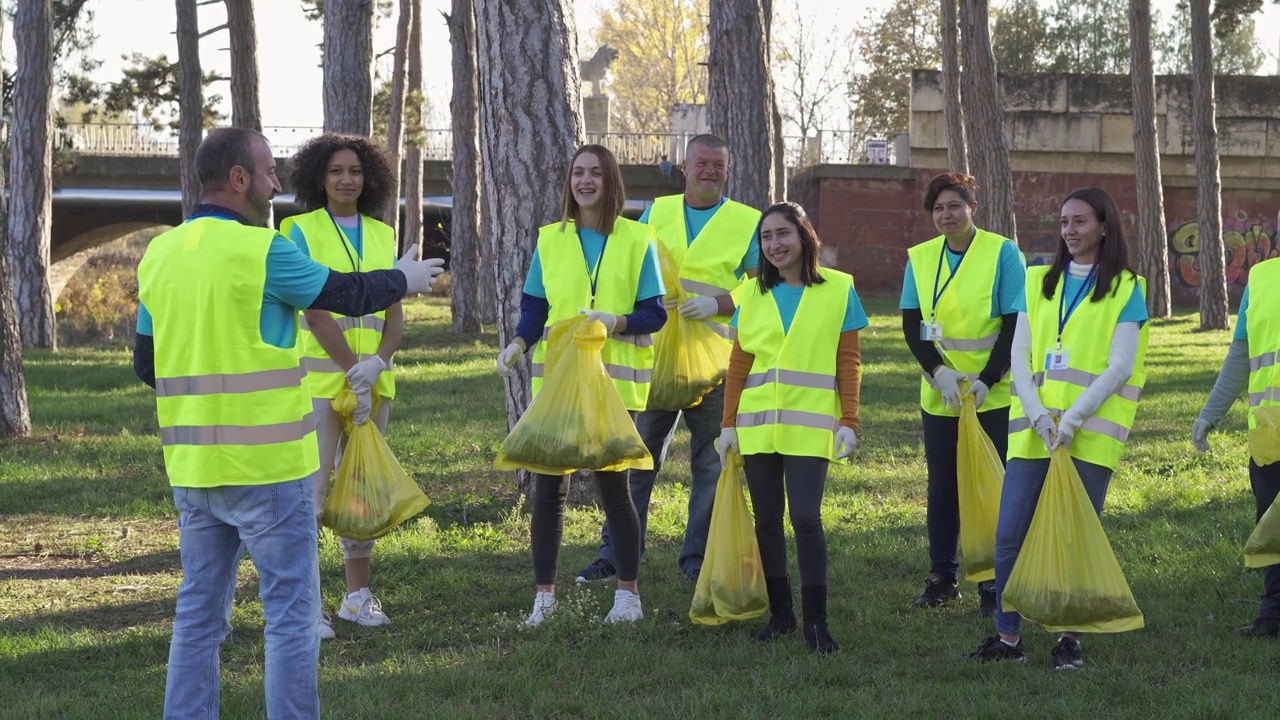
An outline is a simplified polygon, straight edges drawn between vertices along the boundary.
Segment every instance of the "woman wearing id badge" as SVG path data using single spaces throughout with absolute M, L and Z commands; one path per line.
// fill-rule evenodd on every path
M 1010 412 L 1008 458 L 997 529 L 995 562 L 997 606 L 1031 523 L 1048 472 L 1050 452 L 1060 446 L 1068 449 L 1096 511 L 1100 514 L 1111 475 L 1118 464 L 1131 430 L 1145 379 L 1144 362 L 1147 340 L 1144 282 L 1130 267 L 1120 214 L 1112 198 L 1100 188 L 1087 187 L 1068 194 L 1061 209 L 1061 239 L 1052 264 L 1027 270 L 1026 309 L 1018 318 L 1012 353 L 1014 397 Z M 996 635 L 986 639 L 970 657 L 980 661 L 1025 659 L 1018 614 L 997 609 Z M 1052 653 L 1055 670 L 1081 669 L 1084 663 L 1078 634 L 1063 633 Z
M 541 389 L 540 369 L 546 362 L 546 344 L 538 342 L 553 324 L 584 313 L 601 322 L 610 335 L 602 350 L 604 363 L 627 409 L 633 413 L 645 409 L 653 363 L 652 334 L 660 330 L 668 316 L 662 302 L 664 293 L 656 251 L 649 226 L 621 217 L 626 195 L 621 170 L 612 152 L 599 145 L 584 145 L 573 155 L 563 190 L 561 220 L 541 227 L 524 287 L 516 338 L 497 356 L 497 371 L 505 377 L 523 355 L 533 348 L 533 395 Z M 614 604 L 604 622 L 636 622 L 644 617 L 636 583 L 640 557 L 639 519 L 628 488 L 628 472 L 598 472 L 593 473 L 613 542 L 618 581 Z M 570 477 L 535 474 L 531 529 L 531 541 L 536 590 L 533 609 L 524 624 L 538 626 L 556 611 L 555 581 L 563 529 L 563 515 Z
M 859 331 L 869 323 L 849 275 L 819 266 L 820 241 L 802 207 L 782 201 L 763 212 L 758 232 L 761 251 L 760 271 L 754 286 L 745 288 L 730 325 L 738 329 L 725 383 L 725 402 L 719 448 L 722 465 L 730 448 L 742 453 L 771 613 L 768 623 L 753 639 L 766 643 L 795 630 L 783 523 L 784 509 L 789 505 L 800 570 L 804 639 L 812 652 L 824 654 L 838 649 L 827 628 L 827 546 L 820 511 L 830 461 L 850 457 L 857 443 L 860 366 Z
M 927 517 L 930 569 L 923 593 L 913 602 L 916 608 L 934 608 L 962 597 L 957 583 L 960 524 L 957 470 L 957 451 L 961 397 L 972 394 L 981 427 L 991 439 L 1003 462 L 1006 453 L 1010 401 L 1009 360 L 1017 314 L 1025 309 L 1023 295 L 1025 283 L 1024 260 L 1015 242 L 974 226 L 977 186 L 972 177 L 950 172 L 932 178 L 923 204 L 941 235 L 909 249 L 900 304 L 905 339 L 923 372 L 920 387 L 921 414 L 928 472 Z M 981 613 L 995 614 L 994 582 L 978 583 Z
M 325 134 L 306 142 L 292 160 L 291 182 L 299 205 L 308 212 L 281 222 L 281 232 L 316 262 L 342 272 L 391 269 L 398 258 L 394 230 L 376 218 L 391 199 L 392 167 L 383 151 L 364 137 Z M 402 306 L 398 302 L 385 311 L 361 317 L 348 317 L 320 310 L 304 310 L 299 320 L 298 347 L 312 399 L 321 465 L 312 478 L 317 518 L 323 509 L 330 478 L 339 461 L 347 438 L 331 402 L 348 384 L 358 399 L 353 421 L 360 426 L 371 419 L 384 435 L 396 390 L 390 362 L 400 343 L 404 326 Z M 371 554 L 375 542 L 341 539 L 347 590 L 339 609 L 338 618 L 366 626 L 378 626 L 390 623 L 378 600 L 369 590 Z M 335 637 L 328 615 L 321 615 L 320 634 L 323 639 Z

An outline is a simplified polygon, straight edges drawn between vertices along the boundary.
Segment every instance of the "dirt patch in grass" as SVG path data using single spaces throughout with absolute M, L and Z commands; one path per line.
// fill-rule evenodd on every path
M 116 575 L 129 575 L 150 574 L 177 571 L 180 567 L 179 551 L 167 551 L 138 556 L 114 563 L 104 557 L 89 555 L 34 554 L 12 554 L 0 555 L 0 581 L 8 579 L 29 580 L 86 578 Z

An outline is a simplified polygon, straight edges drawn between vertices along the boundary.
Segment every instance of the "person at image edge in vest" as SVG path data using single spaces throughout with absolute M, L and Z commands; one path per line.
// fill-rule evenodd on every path
M 388 269 L 394 266 L 396 243 L 393 229 L 374 218 L 391 199 L 392 168 L 383 151 L 362 137 L 325 134 L 306 143 L 293 158 L 291 181 L 298 205 L 308 213 L 283 220 L 280 230 L 312 259 L 334 270 L 345 271 Z M 317 518 L 323 507 L 330 478 L 341 457 L 346 438 L 339 415 L 332 409 L 332 402 L 348 384 L 358 397 L 353 422 L 360 426 L 371 418 L 384 436 L 396 388 L 390 362 L 401 341 L 405 318 L 398 302 L 384 311 L 352 319 L 322 310 L 303 310 L 298 345 L 316 420 L 321 467 L 313 476 L 314 502 Z M 377 626 L 391 622 L 369 589 L 370 559 L 374 542 L 341 538 L 347 589 L 337 617 L 366 626 Z M 321 614 L 321 639 L 335 637 L 328 615 Z
M 742 452 L 771 613 L 768 624 L 753 638 L 766 643 L 795 629 L 783 526 L 784 508 L 789 504 L 800 570 L 804 637 L 811 651 L 831 653 L 838 648 L 827 627 L 827 546 L 820 513 L 829 461 L 849 457 L 857 443 L 860 362 L 859 331 L 869 323 L 849 275 L 819 266 L 819 239 L 802 207 L 785 201 L 764 211 L 758 237 L 762 254 L 757 288 L 745 288 L 731 324 L 738 329 L 725 384 L 724 410 L 718 447 L 722 464 L 730 448 Z
M 541 227 L 523 291 L 520 317 L 515 338 L 497 357 L 498 372 L 507 377 L 518 359 L 534 345 L 532 391 L 535 396 L 541 388 L 541 370 L 546 361 L 546 344 L 538 342 L 552 325 L 584 312 L 604 325 L 610 335 L 602 350 L 604 363 L 625 406 L 633 413 L 645 407 L 653 365 L 652 334 L 661 328 L 667 317 L 662 301 L 664 290 L 650 228 L 621 216 L 626 197 L 621 171 L 613 153 L 600 145 L 586 145 L 578 149 L 570 163 L 563 192 L 561 221 Z M 639 520 L 628 490 L 628 471 L 593 473 L 605 515 L 614 528 L 618 583 L 614 605 L 604 620 L 608 622 L 635 622 L 644 617 L 636 584 L 641 550 Z M 537 626 L 556 610 L 555 583 L 563 526 L 563 515 L 570 477 L 536 474 L 531 523 L 531 545 L 536 587 L 534 607 L 525 625 Z
M 1253 266 L 1249 272 L 1248 282 L 1240 303 L 1239 317 L 1233 339 L 1218 378 L 1204 407 L 1191 428 L 1194 446 L 1201 452 L 1209 451 L 1208 432 L 1223 419 L 1234 400 L 1247 390 L 1249 407 L 1249 429 L 1257 426 L 1257 408 L 1280 406 L 1280 259 L 1270 259 Z M 1267 566 L 1263 572 L 1264 590 L 1255 620 L 1236 631 L 1242 636 L 1275 638 L 1280 635 L 1280 564 Z M 1249 462 L 1249 475 L 1256 503 L 1256 517 L 1259 521 L 1280 493 L 1280 462 L 1260 467 L 1252 457 Z
M 723 196 L 730 159 L 728 146 L 719 137 L 703 134 L 688 141 L 684 166 L 685 194 L 657 198 L 639 220 L 652 226 L 656 237 L 677 260 L 683 290 L 698 294 L 672 310 L 690 319 L 705 322 L 729 343 L 734 335 L 727 324 L 735 308 L 729 294 L 745 276 L 754 278 L 760 257 L 756 230 L 761 212 Z M 631 473 L 631 494 L 640 518 L 641 555 L 644 551 L 648 509 L 653 487 L 679 419 L 683 417 L 690 434 L 691 482 L 685 538 L 677 560 L 679 568 L 692 581 L 696 581 L 704 555 L 719 470 L 715 446 L 725 397 L 722 384 L 704 395 L 698 404 L 682 411 L 644 411 L 637 418 L 637 428 L 654 459 L 654 470 L 636 470 Z M 612 544 L 612 527 L 605 521 L 598 558 L 578 573 L 577 582 L 595 581 L 614 576 L 616 564 Z
M 242 550 L 246 547 L 258 572 L 265 624 L 265 694 L 268 718 L 318 718 L 319 574 L 311 476 L 319 464 L 311 404 L 295 347 L 297 308 L 316 308 L 357 317 L 386 309 L 408 294 L 428 291 L 443 262 L 414 260 L 415 247 L 390 270 L 348 274 L 332 271 L 303 256 L 293 244 L 264 225 L 278 184 L 272 150 L 261 133 L 226 127 L 210 131 L 196 153 L 195 166 L 202 190 L 201 200 L 183 224 L 154 238 L 139 265 L 139 307 L 133 366 L 139 378 L 156 389 L 158 421 L 166 468 L 177 509 L 183 579 L 178 591 L 165 694 L 165 718 L 217 717 L 219 713 L 219 650 L 228 632 Z
M 913 602 L 916 607 L 931 608 L 959 598 L 957 553 L 960 529 L 957 469 L 957 447 L 963 382 L 970 382 L 966 393 L 973 396 L 981 427 L 991 439 L 1002 461 L 1006 455 L 1009 411 L 1009 359 L 1017 313 L 1025 309 L 1023 298 L 1025 273 L 1021 252 L 1012 240 L 973 226 L 977 187 L 972 177 L 954 173 L 935 176 L 930 182 L 923 204 L 941 235 L 909 249 L 900 304 L 904 338 L 924 372 L 920 385 L 921 413 L 928 474 L 927 512 L 930 570 L 923 593 Z M 994 615 L 994 582 L 979 583 L 980 613 Z
M 1014 396 L 1010 411 L 1008 460 L 1002 490 L 996 540 L 997 635 L 985 639 L 969 657 L 979 661 L 1026 659 L 1020 635 L 1021 616 L 1001 609 L 1000 598 L 1028 531 L 1048 472 L 1050 451 L 1066 446 L 1095 510 L 1100 516 L 1111 475 L 1117 466 L 1132 427 L 1145 379 L 1144 361 L 1147 344 L 1145 281 L 1131 269 L 1119 209 L 1106 191 L 1088 186 L 1066 196 L 1061 209 L 1061 236 L 1052 265 L 1027 269 L 1026 311 L 1019 314 L 1012 352 Z M 1078 633 L 1063 633 L 1052 652 L 1055 670 L 1069 670 L 1084 667 Z

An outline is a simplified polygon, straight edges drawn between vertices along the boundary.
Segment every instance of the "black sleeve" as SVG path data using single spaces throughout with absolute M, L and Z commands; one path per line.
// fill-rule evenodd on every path
M 154 360 L 154 340 L 152 336 L 139 333 L 135 335 L 135 343 L 133 353 L 133 365 L 136 376 L 143 382 L 152 388 L 156 387 Z
M 920 327 L 923 320 L 922 310 L 918 309 L 904 309 L 902 313 L 903 331 L 905 339 L 913 355 L 926 374 L 932 374 L 932 370 L 945 363 L 934 342 L 922 340 L 920 336 Z M 1006 363 L 1010 352 L 1007 347 L 1006 352 Z
M 989 388 L 993 387 L 1009 372 L 1011 365 L 1011 349 L 1017 323 L 1018 313 L 1002 315 L 1002 325 L 994 347 L 991 352 L 988 362 L 979 375 L 979 379 Z
M 384 310 L 402 299 L 407 294 L 407 282 L 403 272 L 396 270 L 383 270 L 353 273 L 342 273 L 331 270 L 322 289 L 308 309 L 318 309 L 356 317 Z

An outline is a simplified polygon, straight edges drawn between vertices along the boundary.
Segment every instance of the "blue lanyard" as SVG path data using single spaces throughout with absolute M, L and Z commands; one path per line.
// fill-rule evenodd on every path
M 609 236 L 605 236 L 595 268 L 594 273 L 591 272 L 590 265 L 586 257 L 585 247 L 583 246 L 581 236 L 579 231 L 578 236 L 583 253 L 584 261 L 587 267 L 591 294 L 589 309 L 594 310 L 594 305 L 597 292 L 597 287 Z
M 1081 302 L 1083 297 L 1088 291 L 1093 280 L 1098 267 L 1096 262 L 1086 277 L 1082 285 L 1075 294 L 1070 304 L 1064 307 L 1066 291 L 1066 279 L 1070 270 L 1064 268 L 1063 289 L 1060 295 L 1058 322 L 1058 331 L 1056 347 L 1059 351 L 1062 347 L 1061 340 L 1066 324 Z
M 352 256 L 350 245 L 341 227 L 337 222 L 331 211 L 326 206 L 326 211 L 332 222 L 344 249 L 352 266 L 352 271 L 360 272 L 360 262 L 358 258 Z M 357 214 L 356 236 L 358 241 L 361 246 L 361 253 L 363 249 L 363 218 Z
M 685 222 L 686 238 L 686 246 L 691 245 L 696 238 L 693 233 L 691 220 L 689 214 L 689 208 L 686 202 L 682 200 L 682 208 Z M 719 202 L 710 208 L 702 209 L 715 211 L 725 202 L 726 198 L 722 197 Z
M 960 257 L 954 270 L 951 270 L 947 281 L 939 287 L 941 271 L 944 264 L 949 264 L 945 261 L 948 248 L 945 238 L 942 246 L 938 266 L 936 272 L 931 311 L 931 321 L 936 317 L 936 308 L 942 295 L 955 277 L 967 253 L 960 253 Z M 976 227 L 971 241 L 970 248 L 972 248 L 972 240 L 976 238 Z

